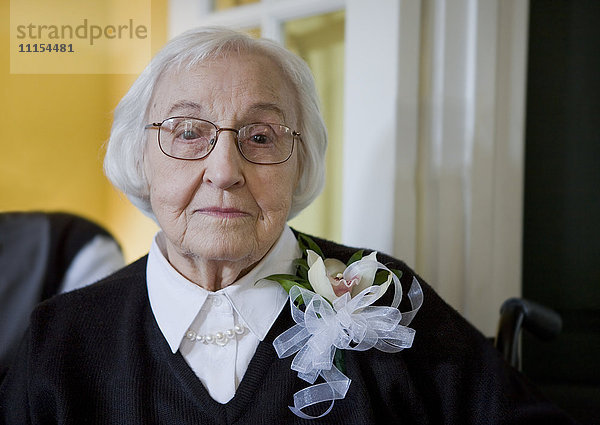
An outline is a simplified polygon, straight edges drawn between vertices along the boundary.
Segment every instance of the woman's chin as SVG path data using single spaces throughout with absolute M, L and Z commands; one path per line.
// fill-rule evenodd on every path
M 259 246 L 254 229 L 247 226 L 240 226 L 227 222 L 229 223 L 220 223 L 213 226 L 206 226 L 198 234 L 191 238 L 187 237 L 182 250 L 195 258 L 208 261 L 212 260 L 219 261 L 239 261 L 248 258 L 252 261 L 254 256 L 261 256 L 256 252 Z

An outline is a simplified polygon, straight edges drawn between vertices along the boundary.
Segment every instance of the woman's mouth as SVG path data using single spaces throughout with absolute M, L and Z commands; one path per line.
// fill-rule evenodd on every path
M 204 207 L 206 208 L 201 208 L 195 211 L 201 214 L 207 215 L 219 218 L 237 218 L 246 217 L 250 215 L 250 214 L 244 211 L 240 210 L 236 208 L 216 207 Z

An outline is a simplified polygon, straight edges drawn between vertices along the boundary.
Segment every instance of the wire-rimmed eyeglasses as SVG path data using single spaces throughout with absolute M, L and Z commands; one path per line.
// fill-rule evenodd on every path
M 220 127 L 209 121 L 201 119 L 186 117 L 170 117 L 159 123 L 146 124 L 145 129 L 158 128 L 158 145 L 164 154 L 173 158 L 185 160 L 195 160 L 204 158 L 209 155 L 216 145 L 219 135 L 223 131 L 232 131 L 236 133 L 237 148 L 243 158 L 252 163 L 259 164 L 278 164 L 286 161 L 292 156 L 295 138 L 301 134 L 284 125 L 269 123 L 255 123 L 246 125 L 238 129 L 226 127 Z

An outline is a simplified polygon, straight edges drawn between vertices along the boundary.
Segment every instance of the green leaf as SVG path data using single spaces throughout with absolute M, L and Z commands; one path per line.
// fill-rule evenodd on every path
M 308 281 L 298 276 L 289 274 L 273 274 L 262 279 L 272 280 L 280 284 L 286 291 L 289 295 L 290 288 L 294 286 L 298 286 L 312 291 L 312 288 L 308 282 Z
M 294 302 L 295 305 L 299 308 L 304 304 L 305 304 L 302 296 L 298 296 Z
M 384 270 L 379 270 L 375 275 L 374 282 L 373 280 L 373 285 L 380 285 L 387 281 L 388 275 L 389 277 L 389 272 L 388 272 Z
M 288 280 L 281 280 L 277 282 L 284 288 L 289 295 L 289 293 L 292 287 L 297 286 L 301 286 L 296 282 Z
M 308 249 L 307 244 L 306 245 L 302 238 L 302 234 L 298 234 L 298 244 L 300 249 L 303 254 L 302 258 L 305 258 L 306 256 L 306 250 Z
M 376 274 L 374 280 L 373 285 L 380 285 L 387 281 L 389 275 L 387 271 L 383 270 L 379 270 Z M 397 269 L 389 269 L 400 279 L 402 275 L 402 271 Z
M 299 269 L 303 269 L 308 270 L 309 268 L 307 261 L 305 258 L 298 258 L 294 260 L 293 261 L 293 265 L 297 267 Z
M 309 237 L 308 236 L 301 233 L 299 233 L 298 236 L 298 240 L 300 247 L 304 253 L 306 249 L 310 249 L 317 253 L 320 257 L 324 259 L 325 257 L 319 246 Z
M 308 281 L 308 269 L 302 269 L 298 268 L 297 271 L 297 275 L 301 278 L 306 281 Z
M 390 269 L 398 278 L 399 279 L 401 278 L 403 274 L 401 270 L 397 269 Z
M 308 281 L 308 272 L 309 268 L 306 259 L 302 258 L 298 258 L 293 261 L 293 264 L 296 268 L 296 275 L 298 276 L 304 280 Z
M 364 252 L 364 250 L 360 250 L 356 252 L 355 252 L 348 261 L 347 263 L 347 267 L 348 266 L 353 263 L 362 259 Z
M 334 356 L 334 364 L 337 368 L 341 372 L 344 374 L 346 373 L 345 360 L 344 351 L 336 348 L 336 350 Z
M 303 283 L 303 279 L 298 276 L 290 274 L 275 274 L 268 276 L 263 278 L 263 279 L 272 280 L 278 282 L 282 280 L 288 280 L 301 283 L 302 281 Z

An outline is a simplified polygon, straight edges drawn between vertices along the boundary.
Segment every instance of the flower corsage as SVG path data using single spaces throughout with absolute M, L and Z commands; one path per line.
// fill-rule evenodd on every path
M 407 326 L 412 320 L 422 304 L 423 296 L 419 282 L 414 278 L 408 294 L 412 309 L 404 314 L 398 310 L 402 296 L 402 288 L 400 282 L 401 271 L 389 269 L 377 260 L 377 251 L 363 257 L 363 251 L 356 252 L 346 264 L 336 259 L 325 257 L 317 244 L 305 235 L 299 233 L 298 240 L 303 256 L 295 261 L 296 275 L 278 274 L 265 277 L 279 283 L 289 293 L 291 312 L 296 325 L 279 335 L 273 343 L 279 357 L 284 358 L 297 353 L 292 362 L 291 369 L 297 372 L 300 378 L 313 385 L 320 375 L 325 382 L 310 386 L 294 394 L 294 406 L 289 407 L 297 416 L 307 419 L 321 418 L 331 411 L 335 400 L 344 398 L 351 381 L 345 374 L 343 350 L 363 351 L 374 348 L 391 353 L 412 347 L 415 331 Z M 328 409 L 319 416 L 306 415 L 301 409 L 322 402 L 330 402 Z M 392 283 L 395 290 L 391 306 L 374 306 L 373 303 L 381 297 Z

